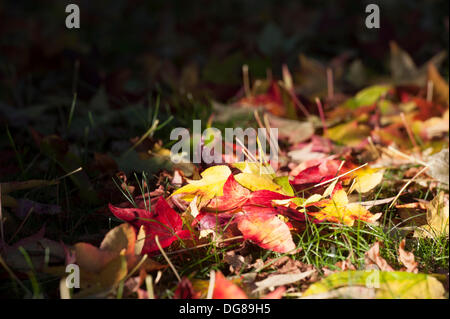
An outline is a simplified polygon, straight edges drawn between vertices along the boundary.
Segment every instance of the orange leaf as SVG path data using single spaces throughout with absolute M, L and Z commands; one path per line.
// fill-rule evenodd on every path
M 237 217 L 238 228 L 242 233 L 245 239 L 253 241 L 254 243 L 263 248 L 282 253 L 295 253 L 295 249 L 296 247 L 292 239 L 288 225 L 282 221 L 274 214 L 260 213 L 254 213 L 241 215 Z
M 224 275 L 219 271 L 216 274 L 216 280 L 214 286 L 213 299 L 248 299 L 248 298 L 244 291 L 236 285 L 230 281 L 226 279 Z

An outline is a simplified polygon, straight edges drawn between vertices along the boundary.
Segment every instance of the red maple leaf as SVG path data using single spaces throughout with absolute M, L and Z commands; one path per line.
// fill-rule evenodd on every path
M 151 211 L 143 209 L 133 208 L 120 208 L 109 204 L 109 208 L 116 217 L 131 224 L 139 231 L 140 227 L 144 227 L 146 237 L 143 249 L 142 250 L 142 254 L 155 252 L 159 250 L 154 237 L 157 235 L 162 248 L 168 247 L 175 241 L 178 239 L 185 239 L 191 237 L 191 233 L 187 230 L 182 229 L 183 223 L 181 217 L 170 207 L 161 195 Z

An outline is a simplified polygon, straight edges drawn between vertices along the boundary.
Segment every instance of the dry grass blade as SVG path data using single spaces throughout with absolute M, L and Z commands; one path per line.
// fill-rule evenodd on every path
M 172 270 L 180 283 L 181 279 L 181 278 L 173 264 L 164 251 L 159 241 L 158 235 L 155 236 L 155 241 L 159 249 L 169 265 Z
M 391 203 L 389 207 L 389 209 L 393 207 L 393 206 L 396 202 L 402 193 L 407 187 L 410 184 L 420 175 L 428 169 L 428 166 L 423 168 L 403 186 L 395 197 L 393 201 Z

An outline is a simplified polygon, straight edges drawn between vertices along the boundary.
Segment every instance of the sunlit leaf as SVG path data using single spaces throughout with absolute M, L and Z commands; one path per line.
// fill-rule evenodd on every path
M 341 287 L 360 286 L 372 288 L 376 288 L 376 298 L 387 299 L 439 299 L 444 297 L 445 290 L 443 286 L 437 279 L 432 276 L 424 274 L 417 274 L 405 272 L 385 272 L 376 270 L 374 271 L 348 271 L 332 274 L 318 282 L 313 284 L 307 289 L 303 295 L 304 297 L 318 294 L 322 294 Z
M 354 224 L 355 220 L 360 220 L 365 221 L 370 223 L 374 223 L 382 214 L 377 214 L 373 215 L 365 208 L 362 205 L 354 203 L 349 203 L 348 200 L 347 195 L 343 189 L 337 191 L 333 194 L 332 198 L 326 201 L 322 201 L 320 205 L 323 208 L 318 212 L 310 212 L 309 214 L 313 216 L 319 220 L 325 220 L 351 226 Z
M 143 254 L 158 251 L 159 249 L 155 241 L 155 236 L 158 235 L 160 243 L 163 248 L 170 246 L 175 241 L 179 239 L 185 239 L 191 236 L 190 231 L 182 229 L 183 223 L 181 218 L 167 203 L 161 196 L 150 212 L 144 209 L 128 208 L 122 208 L 116 207 L 110 204 L 109 207 L 111 211 L 116 217 L 125 221 L 133 225 L 137 232 L 143 225 L 145 230 L 146 238 L 142 252 Z
M 275 215 L 262 213 L 251 213 L 238 216 L 237 220 L 239 229 L 242 233 L 245 239 L 250 240 L 259 246 L 263 248 L 282 253 L 295 253 L 295 249 L 296 247 L 294 243 L 288 226 Z
M 195 196 L 199 196 L 202 202 L 206 202 L 210 200 L 214 197 L 223 195 L 223 189 L 224 185 L 228 178 L 231 173 L 231 171 L 228 166 L 222 165 L 217 165 L 219 166 L 214 166 L 207 169 L 201 173 L 202 179 L 198 180 L 190 180 L 188 184 L 180 188 L 171 194 L 172 196 L 178 194 L 182 194 L 182 199 L 189 202 L 192 201 Z
M 355 190 L 359 193 L 365 193 L 370 191 L 380 184 L 383 178 L 384 173 L 384 169 L 372 168 L 367 166 L 355 171 L 352 175 L 355 181 L 351 187 L 349 193 Z

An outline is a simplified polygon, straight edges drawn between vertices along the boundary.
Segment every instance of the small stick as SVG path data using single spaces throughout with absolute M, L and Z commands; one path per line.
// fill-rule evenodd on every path
M 389 207 L 389 209 L 392 208 L 395 203 L 398 199 L 402 193 L 407 187 L 408 185 L 412 183 L 412 181 L 416 179 L 419 175 L 426 171 L 429 167 L 427 166 L 425 167 L 424 167 L 412 178 L 404 185 L 394 199 L 391 203 Z
M 264 120 L 265 126 L 269 136 L 269 140 L 270 146 L 275 148 L 275 153 L 277 154 L 279 153 L 279 149 L 277 141 L 276 141 L 274 136 L 271 134 L 270 133 L 270 125 L 269 121 L 268 116 L 267 114 L 264 114 Z
M 212 299 L 214 291 L 215 283 L 215 272 L 216 271 L 212 270 L 210 272 L 210 279 L 208 289 L 207 295 L 206 299 Z
M 151 275 L 148 275 L 145 280 L 147 290 L 148 298 L 149 299 L 155 299 L 153 287 L 153 279 Z
M 335 177 L 335 178 L 322 182 L 313 186 L 313 188 L 316 187 L 321 186 L 334 181 L 334 180 L 338 179 L 355 171 L 369 164 L 367 163 L 364 164 L 347 172 Z
M 418 151 L 419 149 L 419 148 L 416 142 L 412 132 L 408 124 L 405 116 L 403 112 L 400 113 L 400 114 L 403 124 L 405 127 L 409 138 L 413 145 L 415 150 Z
M 284 83 L 285 82 L 279 81 L 279 85 L 285 89 L 288 93 L 296 106 L 302 111 L 305 116 L 306 117 L 310 117 L 310 113 L 297 97 L 295 94 L 296 93 L 292 90 L 289 90 Z
M 371 147 L 374 151 L 377 156 L 377 158 L 380 158 L 380 154 L 378 150 L 374 144 L 372 139 L 370 135 L 368 138 L 368 141 Z
M 251 97 L 251 92 L 249 80 L 249 72 L 248 65 L 244 64 L 242 67 L 243 77 L 244 91 L 247 98 Z
M 155 235 L 155 241 L 160 251 L 168 263 L 170 267 L 174 273 L 180 283 L 181 279 L 181 278 L 176 269 L 164 251 L 161 245 L 160 246 L 158 235 Z
M 243 143 L 244 142 L 240 141 L 236 136 L 236 140 L 240 145 L 243 149 L 244 154 L 250 159 L 254 162 L 257 162 L 257 160 L 253 155 Z
M 388 149 L 393 152 L 402 157 L 416 163 L 420 164 L 424 166 L 428 166 L 428 164 L 420 160 L 406 154 L 398 150 L 391 146 L 388 146 Z M 389 153 L 385 150 L 384 151 L 385 153 Z
M 332 99 L 334 96 L 334 89 L 333 76 L 333 72 L 331 68 L 327 68 L 327 81 L 328 95 L 328 99 Z
M 265 126 L 263 125 L 257 110 L 255 108 L 254 113 L 254 115 L 257 122 L 260 128 L 262 128 Z
M 293 91 L 293 82 L 291 74 L 286 64 L 283 64 L 282 69 L 283 81 L 287 89 L 291 91 L 292 89 Z
M 434 83 L 430 80 L 428 80 L 427 83 L 427 93 L 426 98 L 427 102 L 432 102 L 433 98 L 433 89 Z
M 315 100 L 319 111 L 319 112 L 323 127 L 323 133 L 325 136 L 327 129 L 327 128 L 325 120 L 325 116 L 324 114 L 322 105 L 320 100 L 317 96 Z
M 58 181 L 70 176 L 74 174 L 83 170 L 83 167 L 80 167 L 62 176 L 55 179 L 54 181 Z

